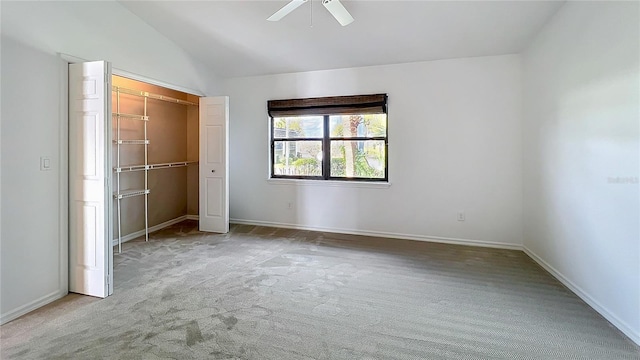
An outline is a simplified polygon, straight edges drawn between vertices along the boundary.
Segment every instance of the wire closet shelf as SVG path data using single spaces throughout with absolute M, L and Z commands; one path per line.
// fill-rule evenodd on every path
M 147 113 L 148 103 L 148 99 L 158 100 L 182 105 L 193 106 L 197 106 L 197 103 L 171 97 L 133 89 L 117 86 L 112 86 L 112 92 L 116 93 L 116 111 L 112 113 L 112 117 L 116 117 L 116 138 L 112 141 L 116 148 L 116 166 L 112 169 L 116 174 L 116 190 L 113 195 L 117 202 L 118 251 L 121 253 L 122 249 L 122 210 L 121 201 L 124 199 L 139 196 L 144 196 L 145 242 L 149 240 L 148 196 L 150 193 L 148 177 L 148 171 L 158 169 L 181 167 L 196 163 L 198 161 L 184 161 L 165 163 L 149 164 L 148 159 L 148 147 L 150 143 L 147 132 L 147 125 L 150 120 Z M 144 146 L 144 164 L 122 166 L 121 161 L 121 147 L 127 145 L 140 145 Z M 123 94 L 137 96 L 143 98 L 144 105 L 143 114 L 131 114 L 120 112 L 121 101 L 119 97 Z M 143 139 L 122 139 L 121 134 L 121 120 L 143 121 Z M 144 171 L 144 188 L 140 189 L 121 189 L 121 173 Z

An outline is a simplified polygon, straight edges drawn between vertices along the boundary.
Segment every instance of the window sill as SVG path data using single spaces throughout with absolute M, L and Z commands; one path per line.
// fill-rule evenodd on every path
M 360 188 L 381 189 L 385 189 L 391 186 L 391 182 L 378 182 L 356 181 L 325 180 L 290 179 L 270 178 L 266 180 L 269 184 L 278 185 L 308 186 L 327 187 L 345 187 Z

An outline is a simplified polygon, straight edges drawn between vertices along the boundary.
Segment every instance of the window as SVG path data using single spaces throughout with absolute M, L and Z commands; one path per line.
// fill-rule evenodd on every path
M 388 181 L 387 128 L 387 94 L 367 95 L 268 101 L 268 107 L 271 124 L 271 178 L 282 178 L 335 180 Z

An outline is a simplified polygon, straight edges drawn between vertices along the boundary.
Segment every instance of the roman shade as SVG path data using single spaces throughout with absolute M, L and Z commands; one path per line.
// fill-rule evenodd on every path
M 387 94 L 374 94 L 372 95 L 362 95 L 323 97 L 299 99 L 277 100 L 270 100 L 267 103 L 269 117 L 285 117 L 311 115 L 347 115 L 370 114 L 377 114 L 386 113 L 387 109 Z

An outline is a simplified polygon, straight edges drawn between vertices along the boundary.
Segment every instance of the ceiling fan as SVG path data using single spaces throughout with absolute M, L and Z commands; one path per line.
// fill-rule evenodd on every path
M 342 26 L 348 25 L 354 21 L 354 19 L 344 6 L 339 0 L 322 0 L 322 3 L 324 6 Z M 292 0 L 287 4 L 267 19 L 269 21 L 278 21 L 309 0 Z

